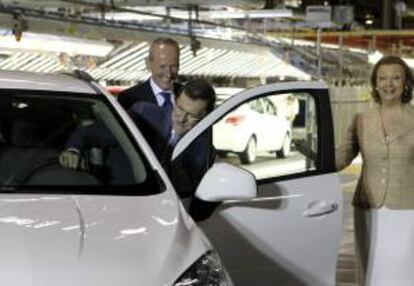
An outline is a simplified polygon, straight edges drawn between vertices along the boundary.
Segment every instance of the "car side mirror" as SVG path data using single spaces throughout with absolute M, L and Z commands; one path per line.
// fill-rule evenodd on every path
M 257 195 L 257 187 L 254 175 L 248 171 L 227 163 L 215 163 L 206 173 L 200 183 L 196 191 L 195 196 L 199 199 L 209 202 L 220 202 L 228 200 L 249 200 L 255 198 Z

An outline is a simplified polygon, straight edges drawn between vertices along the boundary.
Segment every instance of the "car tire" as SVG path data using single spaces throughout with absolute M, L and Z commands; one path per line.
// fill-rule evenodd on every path
M 224 151 L 217 151 L 217 156 L 220 158 L 226 158 L 228 156 L 228 152 Z
M 239 158 L 242 164 L 253 164 L 256 158 L 256 140 L 254 136 L 251 136 L 248 141 L 245 149 L 243 152 L 239 153 Z
M 285 158 L 289 155 L 291 148 L 291 138 L 289 134 L 286 134 L 283 142 L 282 147 L 281 149 L 276 151 L 276 157 L 279 158 Z

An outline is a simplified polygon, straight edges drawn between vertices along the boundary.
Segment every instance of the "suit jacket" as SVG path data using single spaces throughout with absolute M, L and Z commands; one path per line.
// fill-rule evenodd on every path
M 171 120 L 156 103 L 141 101 L 139 101 L 132 105 L 128 112 L 131 118 L 142 133 L 157 157 L 164 167 L 169 160 L 168 155 L 168 143 L 171 132 Z
M 378 106 L 366 112 L 358 114 L 354 117 L 353 121 L 349 128 L 343 141 L 336 149 L 336 164 L 338 169 L 344 168 L 361 152 L 363 161 L 361 173 L 353 200 L 353 205 L 363 208 L 378 208 L 385 206 L 391 209 L 414 209 L 414 109 L 410 104 L 406 104 L 403 113 L 403 119 L 400 124 L 402 128 L 399 133 L 386 136 L 384 130 L 380 114 L 380 108 Z
M 157 104 L 156 98 L 150 84 L 150 79 L 149 79 L 143 83 L 138 84 L 131 87 L 121 92 L 117 97 L 119 103 L 123 106 L 125 110 L 129 110 L 135 102 L 140 101 L 151 102 Z M 180 91 L 182 85 L 178 83 L 174 83 L 174 94 L 177 95 Z
M 211 137 L 209 134 L 205 133 L 192 142 L 183 153 L 172 162 L 170 162 L 169 169 L 170 178 L 180 197 L 189 197 L 194 194 L 200 182 L 204 175 L 213 164 L 216 156 L 216 152 L 211 142 Z
M 214 162 L 215 152 L 211 142 L 211 136 L 207 133 L 198 138 L 173 162 L 171 162 L 171 154 L 174 146 L 169 145 L 169 140 L 171 132 L 171 126 L 168 126 L 166 122 L 169 122 L 162 110 L 157 104 L 146 102 L 136 102 L 128 112 L 130 116 L 141 131 L 161 163 L 162 163 L 178 193 L 182 197 L 191 196 L 195 191 L 198 185 L 205 173 L 211 166 Z

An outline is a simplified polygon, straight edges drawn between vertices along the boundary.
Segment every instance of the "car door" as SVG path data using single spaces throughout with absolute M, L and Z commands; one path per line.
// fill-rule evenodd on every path
M 236 285 L 335 285 L 335 276 L 342 217 L 342 198 L 338 176 L 335 172 L 334 161 L 334 142 L 331 113 L 327 86 L 321 82 L 288 82 L 265 85 L 246 90 L 234 96 L 218 107 L 183 137 L 174 150 L 172 160 L 176 160 L 200 136 L 205 132 L 211 132 L 212 126 L 227 114 L 239 106 L 253 100 L 291 94 L 306 101 L 306 107 L 299 116 L 304 119 L 306 133 L 293 139 L 293 152 L 289 157 L 282 160 L 276 160 L 276 156 L 268 154 L 258 158 L 254 164 L 241 166 L 254 174 L 257 182 L 258 194 L 256 198 L 248 201 L 226 201 L 219 204 L 208 218 L 198 223 L 218 251 Z M 234 157 L 228 155 L 224 160 L 229 163 L 238 164 Z M 233 182 L 236 189 L 238 182 Z

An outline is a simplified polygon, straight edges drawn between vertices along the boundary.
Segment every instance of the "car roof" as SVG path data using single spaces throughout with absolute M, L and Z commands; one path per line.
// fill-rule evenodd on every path
M 88 82 L 67 74 L 53 74 L 39 73 L 16 71 L 6 71 L 0 70 L 0 89 L 34 90 L 51 91 L 97 94 L 97 91 L 93 89 Z

